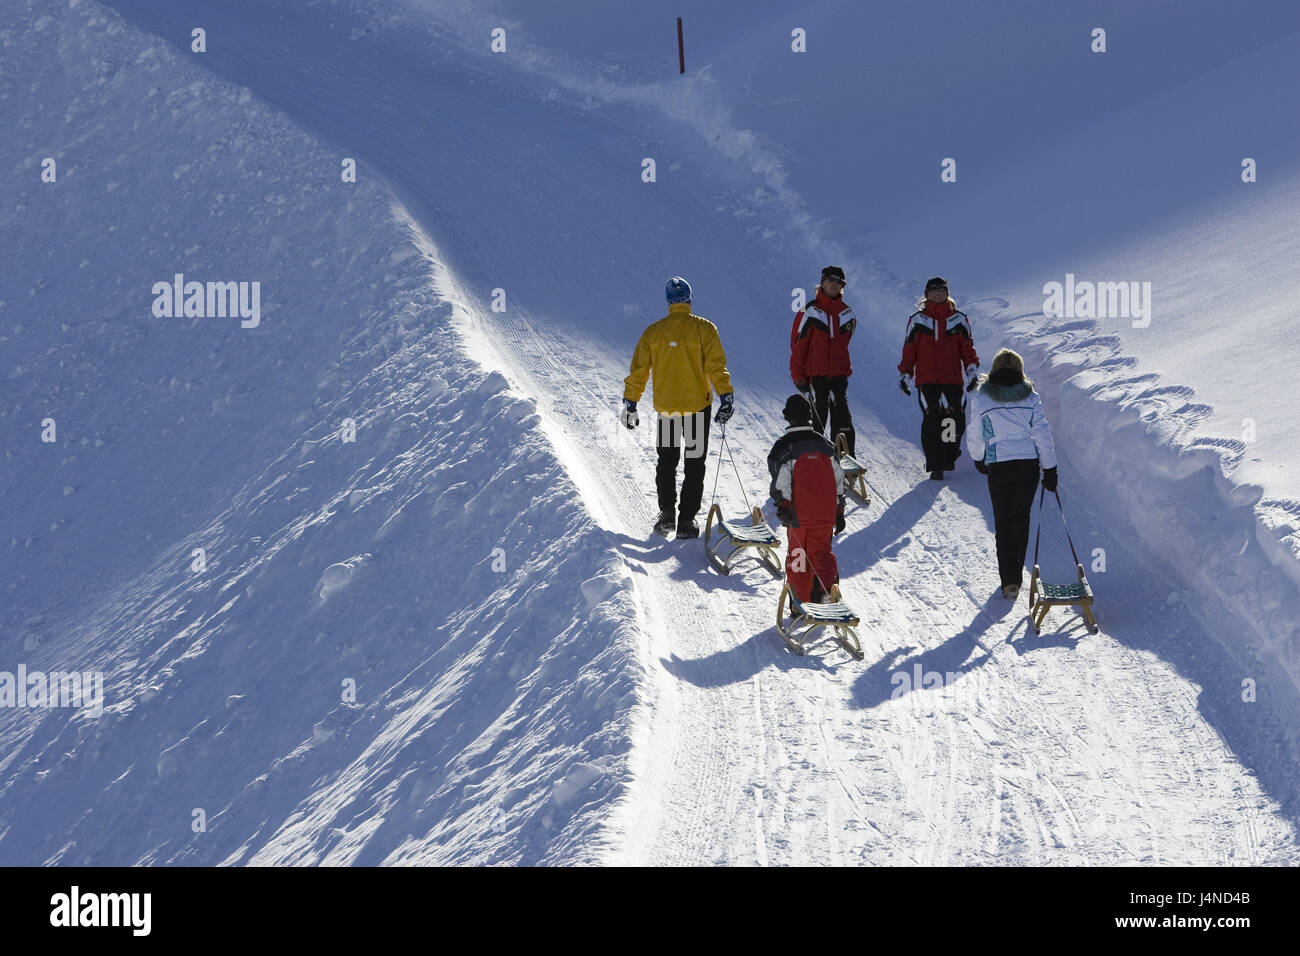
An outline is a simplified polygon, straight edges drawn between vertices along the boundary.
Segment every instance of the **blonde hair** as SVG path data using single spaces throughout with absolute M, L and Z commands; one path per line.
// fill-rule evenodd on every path
M 921 312 L 929 302 L 928 298 L 924 295 L 916 301 L 916 310 Z M 957 305 L 955 301 L 950 295 L 948 299 L 948 303 L 953 310 L 957 311 Z
M 1018 353 L 1010 349 L 1002 348 L 995 356 L 992 362 L 991 371 L 997 371 L 1003 368 L 1010 367 L 1015 369 L 1023 374 L 1024 370 L 1023 358 Z
M 993 358 L 990 370 L 990 376 L 1004 369 L 1011 369 L 1019 373 L 1026 383 L 1032 388 L 1033 384 L 1025 374 L 1023 358 L 1020 354 L 1010 348 L 1003 348 Z

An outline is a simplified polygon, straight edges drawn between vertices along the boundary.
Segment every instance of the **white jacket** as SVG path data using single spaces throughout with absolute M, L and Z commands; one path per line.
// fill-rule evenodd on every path
M 990 463 L 1021 459 L 1038 459 L 1043 469 L 1056 467 L 1057 460 L 1050 428 L 1045 416 L 1040 396 L 1023 380 L 1015 383 L 995 382 L 986 379 L 968 401 L 966 435 L 968 450 L 974 460 Z

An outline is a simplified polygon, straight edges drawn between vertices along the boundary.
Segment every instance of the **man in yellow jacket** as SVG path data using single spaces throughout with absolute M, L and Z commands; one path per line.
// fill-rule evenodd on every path
M 658 416 L 656 485 L 660 514 L 653 531 L 665 536 L 675 528 L 678 539 L 699 537 L 700 529 L 695 520 L 702 501 L 710 415 L 714 390 L 719 394 L 720 406 L 713 419 L 724 425 L 732 415 L 734 395 L 718 330 L 711 321 L 691 313 L 691 288 L 684 278 L 674 277 L 665 285 L 669 314 L 647 327 L 638 341 L 625 384 L 621 421 L 629 430 L 638 427 L 637 402 L 653 372 L 653 403 Z M 683 447 L 686 453 L 679 510 L 675 475 Z

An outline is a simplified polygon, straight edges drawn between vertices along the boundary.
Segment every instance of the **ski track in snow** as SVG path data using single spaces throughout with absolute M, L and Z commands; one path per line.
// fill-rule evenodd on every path
M 1052 611 L 1043 638 L 1027 635 L 1022 604 L 1005 616 L 1001 604 L 983 602 L 995 583 L 987 573 L 954 588 L 952 567 L 989 567 L 992 541 L 981 514 L 945 486 L 915 521 L 879 517 L 907 496 L 931 496 L 929 484 L 907 486 L 911 475 L 887 470 L 880 449 L 909 455 L 863 410 L 858 432 L 877 485 L 893 498 L 851 512 L 846 544 L 839 549 L 846 592 L 863 615 L 867 662 L 857 666 L 835 645 L 822 641 L 804 663 L 786 653 L 771 625 L 777 588 L 772 576 L 749 561 L 728 580 L 706 571 L 700 542 L 641 543 L 655 510 L 649 503 L 630 510 L 625 502 L 645 499 L 653 458 L 644 448 L 628 459 L 612 439 L 571 465 L 590 472 L 578 485 L 602 489 L 598 510 L 609 515 L 653 607 L 651 653 L 683 680 L 666 713 L 654 712 L 655 750 L 676 772 L 643 782 L 635 801 L 651 804 L 661 824 L 626 847 L 629 860 L 654 863 L 1022 863 L 1252 863 L 1282 851 L 1289 841 L 1286 825 L 1275 819 L 1258 835 L 1251 814 L 1237 804 L 1244 772 L 1195 712 L 1195 690 L 1155 656 L 1150 629 L 1169 622 L 1166 614 L 1145 615 L 1099 581 L 1102 620 L 1125 617 L 1126 644 L 1076 628 L 1069 639 L 1049 636 L 1066 611 Z M 549 341 L 530 323 L 483 314 L 474 341 L 506 341 L 524 391 L 539 395 L 555 423 L 609 419 L 610 400 L 565 368 L 606 368 L 604 382 L 617 382 L 621 362 L 613 355 L 578 353 L 572 340 Z M 914 652 L 892 671 L 905 673 L 918 657 L 960 673 L 957 686 L 875 701 L 878 722 L 858 717 L 853 685 L 909 649 Z M 870 526 L 879 537 L 907 544 L 877 573 L 854 573 L 852 538 Z M 742 473 L 759 474 L 763 445 L 742 445 Z M 983 491 L 967 464 L 957 479 L 966 495 Z M 1044 555 L 1065 553 L 1064 537 L 1046 530 Z M 932 639 L 955 632 L 964 639 L 950 656 Z M 1193 822 L 1186 832 L 1156 841 L 1181 816 Z M 960 690 L 978 674 L 975 700 Z M 579 448 L 585 436 L 575 431 L 567 437 Z
M 1094 524 L 1088 547 L 1105 547 L 1124 577 L 1095 576 L 1101 635 L 1057 630 L 1066 612 L 1052 611 L 1042 637 L 1027 633 L 1024 610 L 991 598 L 996 578 L 986 493 L 966 460 L 943 486 L 923 481 L 914 437 L 900 438 L 902 415 L 853 384 L 858 441 L 874 492 L 871 507 L 850 506 L 848 530 L 837 547 L 847 600 L 860 612 L 866 661 L 857 663 L 831 641 L 820 641 L 802 660 L 787 653 L 773 626 L 778 585 L 769 571 L 746 561 L 728 578 L 707 570 L 701 542 L 662 542 L 647 535 L 654 513 L 649 423 L 631 440 L 616 427 L 613 415 L 630 351 L 572 332 L 517 296 L 506 314 L 492 313 L 473 292 L 494 274 L 481 249 L 460 259 L 465 287 L 445 290 L 459 305 L 459 325 L 472 356 L 531 398 L 585 502 L 630 570 L 643 622 L 644 677 L 631 789 L 614 808 L 610 824 L 622 840 L 610 860 L 657 864 L 1158 864 L 1296 862 L 1294 828 L 1197 709 L 1198 688 L 1162 656 L 1175 635 L 1202 636 L 1193 617 L 1162 599 L 1174 588 L 1159 569 Z M 766 454 L 784 386 L 737 378 L 740 406 L 730 436 L 750 495 L 766 487 Z M 441 248 L 478 248 L 467 219 L 432 215 L 435 209 L 462 210 L 406 156 L 373 156 L 399 196 L 423 198 L 410 211 Z M 312 129 L 321 108 L 263 58 L 246 81 Z M 708 181 L 711 194 L 728 195 L 757 220 L 783 215 L 790 197 L 743 199 L 744 185 Z M 418 110 L 411 89 L 374 90 L 378 125 Z M 564 229 L 602 249 L 602 210 L 577 205 Z M 512 229 L 541 236 L 556 226 L 539 207 L 514 206 Z M 919 672 L 955 675 L 948 686 L 915 688 L 895 698 L 895 680 Z M 538 170 L 512 166 L 518 193 L 546 197 L 549 184 Z M 542 266 L 560 272 L 576 250 L 561 244 L 532 250 Z M 735 262 L 763 261 L 764 249 L 750 237 L 737 235 Z M 1151 394 L 1151 403 L 1195 415 L 1178 393 Z M 1064 554 L 1064 539 L 1053 526 L 1044 532 L 1045 554 Z M 602 124 L 645 122 L 593 108 Z M 742 343 L 721 321 L 724 343 L 737 355 Z M 333 135 L 372 136 L 344 120 Z M 736 489 L 723 474 L 727 503 L 738 512 Z M 591 182 L 593 194 L 615 194 L 609 181 Z M 816 258 L 816 249 L 788 249 L 790 258 Z M 715 429 L 706 491 L 717 467 Z M 578 143 L 559 162 L 581 163 Z M 640 325 L 659 314 L 650 302 Z M 1105 346 L 1084 337 L 1074 347 Z

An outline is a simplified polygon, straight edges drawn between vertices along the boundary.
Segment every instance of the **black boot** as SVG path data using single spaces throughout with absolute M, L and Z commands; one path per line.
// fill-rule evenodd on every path
M 700 534 L 700 529 L 693 517 L 687 517 L 682 515 L 678 517 L 676 525 L 676 535 L 677 539 L 698 538 Z
M 676 523 L 672 511 L 663 511 L 659 516 L 653 529 L 654 533 L 661 535 L 665 537 L 675 529 Z

